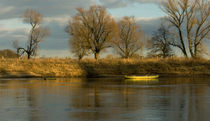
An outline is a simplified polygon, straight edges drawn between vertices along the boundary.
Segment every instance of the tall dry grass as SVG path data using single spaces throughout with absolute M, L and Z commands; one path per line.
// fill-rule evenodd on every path
M 3 76 L 8 77 L 15 76 L 32 77 L 72 77 L 81 76 L 85 75 L 85 72 L 82 70 L 81 69 L 77 62 L 72 60 L 73 59 L 29 59 L 31 60 L 23 59 L 1 59 L 0 62 L 0 75 Z
M 154 74 L 158 74 L 162 76 L 175 75 L 189 76 L 194 75 L 210 75 L 210 61 L 203 59 L 196 59 L 196 60 L 181 58 L 174 58 L 162 59 L 158 58 L 146 59 L 103 59 L 97 61 L 93 59 L 85 59 L 81 61 L 70 59 L 60 59 L 50 58 L 48 59 L 33 59 L 29 60 L 25 59 L 0 59 L 0 77 L 72 77 L 91 76 L 114 75 L 137 75 Z
M 158 74 L 163 76 L 176 75 L 188 76 L 195 75 L 210 75 L 210 62 L 209 60 L 201 59 L 197 59 L 175 58 L 169 58 L 165 59 L 159 58 L 152 58 L 144 59 L 146 58 L 142 58 L 138 59 L 102 59 L 98 61 L 91 59 L 87 59 L 80 62 L 83 67 L 83 68 L 90 76 L 99 75 L 143 75 Z

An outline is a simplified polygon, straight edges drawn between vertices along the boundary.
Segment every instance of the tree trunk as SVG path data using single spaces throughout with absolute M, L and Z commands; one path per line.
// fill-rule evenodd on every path
M 189 49 L 191 57 L 194 58 L 194 54 L 192 50 L 192 47 L 190 45 Z
M 183 38 L 181 29 L 179 28 L 178 27 L 180 40 L 181 41 L 182 51 L 185 57 L 188 58 L 188 57 L 185 46 Z
M 187 59 L 188 57 L 187 53 L 185 49 L 182 49 L 182 52 Z
M 17 58 L 21 57 L 19 55 L 19 50 L 17 48 L 17 54 L 16 52 Z
M 94 53 L 96 61 L 97 60 L 99 59 L 99 53 Z
M 31 54 L 29 53 L 27 53 L 27 58 L 30 59 L 31 58 Z
M 187 34 L 187 38 L 189 49 L 190 54 L 192 58 L 194 58 L 194 54 L 193 51 L 191 38 L 190 33 L 191 32 L 187 29 L 188 30 Z M 188 29 L 188 25 L 187 23 L 187 27 Z
M 197 45 L 196 46 L 195 44 L 193 57 L 194 59 L 197 58 L 198 54 L 197 49 Z
M 82 60 L 83 56 L 80 55 L 79 57 L 78 55 L 78 59 L 79 61 Z

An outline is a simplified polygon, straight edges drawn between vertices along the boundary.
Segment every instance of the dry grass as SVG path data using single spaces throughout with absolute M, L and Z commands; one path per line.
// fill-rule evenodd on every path
M 28 77 L 72 77 L 81 76 L 85 74 L 83 70 L 81 70 L 81 69 L 77 62 L 70 59 L 33 59 L 29 60 L 25 59 L 1 59 L 0 66 L 0 75 L 7 76 L 14 76 L 18 75 Z
M 83 68 L 90 76 L 95 75 L 132 75 L 153 74 L 158 74 L 163 76 L 172 75 L 182 75 L 186 76 L 197 75 L 210 75 L 210 61 L 203 59 L 196 59 L 196 60 L 181 58 L 173 58 L 163 59 L 157 58 L 154 58 L 150 59 L 103 59 L 98 61 L 90 59 L 86 60 L 84 60 L 80 62 L 83 67 Z
M 203 59 L 196 60 L 179 58 L 162 59 L 155 58 L 151 59 L 102 59 L 98 61 L 93 59 L 89 59 L 83 60 L 79 62 L 75 60 L 69 59 L 33 59 L 29 60 L 25 59 L 0 59 L 0 77 L 76 77 L 87 76 L 108 75 L 128 75 L 132 74 L 136 75 L 147 74 L 158 74 L 163 76 L 170 75 L 183 75 L 187 76 L 196 75 L 210 75 L 210 61 Z

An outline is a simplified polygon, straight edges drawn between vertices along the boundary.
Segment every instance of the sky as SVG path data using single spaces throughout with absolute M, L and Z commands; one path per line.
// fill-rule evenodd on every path
M 111 15 L 117 19 L 121 18 L 124 16 L 135 16 L 137 21 L 137 22 L 148 35 L 151 35 L 153 31 L 157 30 L 161 22 L 161 19 L 166 15 L 160 10 L 160 5 L 161 0 L 0 0 L 0 49 L 14 49 L 11 43 L 15 40 L 19 40 L 20 45 L 24 47 L 26 43 L 28 38 L 28 34 L 30 31 L 30 26 L 24 23 L 23 22 L 21 17 L 27 8 L 34 9 L 38 10 L 44 16 L 44 20 L 43 25 L 48 27 L 50 30 L 50 36 L 47 37 L 44 42 L 40 43 L 39 51 L 38 56 L 43 57 L 72 57 L 72 53 L 70 53 L 70 49 L 68 43 L 69 37 L 67 33 L 65 33 L 64 29 L 71 17 L 75 15 L 77 7 L 81 7 L 86 9 L 92 5 L 101 5 L 107 8 L 107 10 Z

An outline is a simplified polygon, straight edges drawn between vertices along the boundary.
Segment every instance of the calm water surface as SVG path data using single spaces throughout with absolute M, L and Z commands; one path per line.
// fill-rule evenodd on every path
M 210 78 L 196 78 L 192 79 L 188 78 L 166 78 L 148 82 L 136 82 L 120 79 L 79 79 L 75 79 L 43 80 L 0 80 L 0 121 L 208 121 L 210 118 Z

